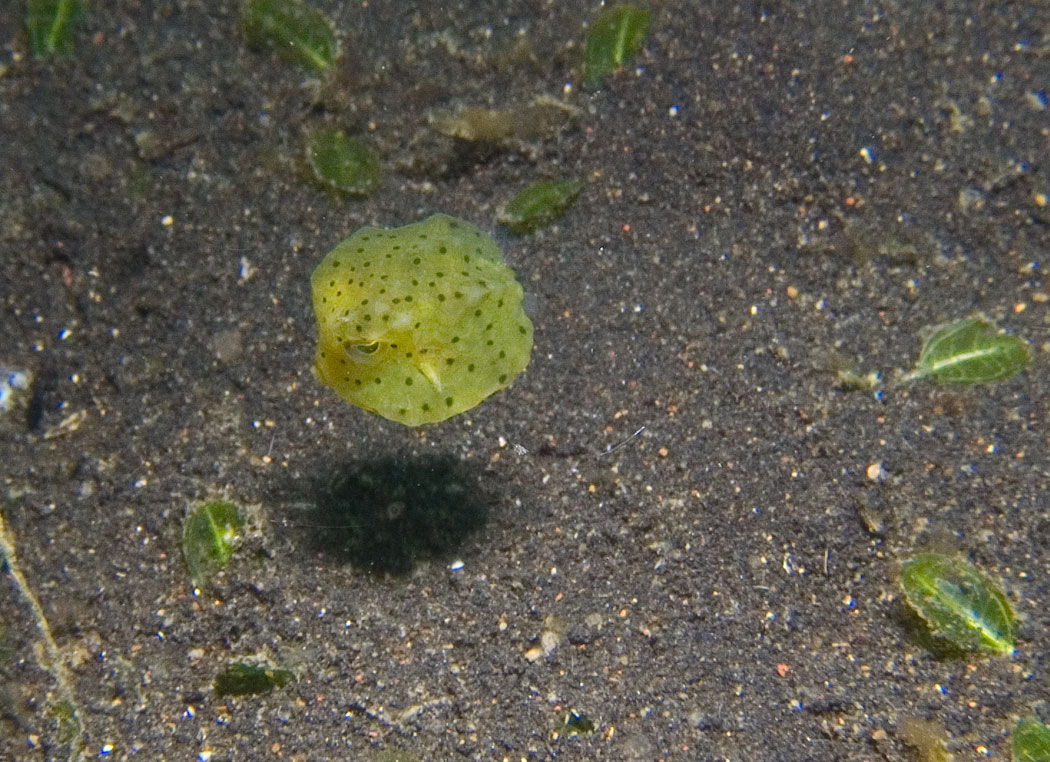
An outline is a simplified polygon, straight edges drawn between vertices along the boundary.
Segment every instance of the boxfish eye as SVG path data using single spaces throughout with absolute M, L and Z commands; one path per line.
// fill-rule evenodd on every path
M 357 343 L 349 341 L 344 343 L 344 347 L 348 355 L 353 359 L 366 359 L 377 352 L 379 348 L 379 340 L 368 343 Z

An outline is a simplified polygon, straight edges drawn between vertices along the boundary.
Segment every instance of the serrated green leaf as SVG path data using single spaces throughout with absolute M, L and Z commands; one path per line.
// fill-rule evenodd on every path
M 593 19 L 586 39 L 584 65 L 586 83 L 591 86 L 598 84 L 603 78 L 628 62 L 641 47 L 649 28 L 651 19 L 649 11 L 630 4 L 621 4 L 603 8 Z
M 184 524 L 182 550 L 189 575 L 195 587 L 203 588 L 212 577 L 225 566 L 239 543 L 243 520 L 236 506 L 229 502 L 213 501 L 200 506 L 188 516 Z
M 26 25 L 29 38 L 30 53 L 37 58 L 54 55 L 59 56 L 71 56 L 74 51 L 74 23 L 80 14 L 82 7 L 80 0 L 27 0 L 26 11 Z
M 325 186 L 345 193 L 366 194 L 373 192 L 378 186 L 380 174 L 379 160 L 364 144 L 348 138 L 340 131 L 329 129 L 318 129 L 311 134 L 307 143 L 307 159 L 316 179 Z
M 925 343 L 915 369 L 902 377 L 904 382 L 929 377 L 941 382 L 973 384 L 1000 380 L 1014 375 L 1027 367 L 1031 356 L 1027 344 L 1018 337 L 1000 333 L 991 322 L 982 317 L 970 317 L 937 329 Z
M 514 196 L 497 215 L 498 222 L 507 226 L 514 233 L 530 232 L 550 223 L 562 214 L 572 203 L 584 187 L 584 182 L 576 180 L 536 183 L 525 188 Z
M 901 568 L 901 583 L 907 602 L 927 624 L 934 634 L 945 639 L 957 648 L 1009 655 L 1014 651 L 1013 614 L 1005 597 L 998 587 L 974 566 L 963 559 L 936 553 L 922 553 L 907 561 Z
M 1013 762 L 1050 762 L 1050 729 L 1033 717 L 1020 720 L 1015 726 L 1011 736 L 1012 758 Z
M 331 26 L 319 12 L 295 0 L 247 0 L 243 6 L 242 27 L 244 35 L 250 46 L 273 51 L 283 60 L 323 73 L 328 72 L 334 66 L 337 50 L 337 41 Z
M 282 687 L 292 680 L 294 676 L 290 670 L 265 665 L 242 662 L 234 662 L 227 665 L 215 679 L 214 684 L 215 691 L 219 696 L 234 695 L 253 695 L 269 691 L 276 687 Z

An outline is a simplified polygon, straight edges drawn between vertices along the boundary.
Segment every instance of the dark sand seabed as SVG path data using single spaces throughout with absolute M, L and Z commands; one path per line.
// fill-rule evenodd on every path
M 203 760 L 915 760 L 900 731 L 929 719 L 958 760 L 1008 759 L 1012 723 L 1033 713 L 1050 720 L 1047 655 L 1050 609 L 1047 417 L 1050 223 L 1050 6 L 1040 2 L 653 2 L 653 27 L 635 62 L 592 93 L 582 88 L 579 58 L 592 2 L 314 3 L 337 27 L 344 55 L 327 85 L 239 39 L 237 4 L 179 1 L 92 3 L 80 22 L 74 58 L 40 62 L 27 57 L 20 9 L 0 17 L 0 262 L 1 366 L 32 376 L 0 419 L 3 518 L 27 586 L 39 600 L 84 726 L 84 759 Z M 309 274 L 326 252 L 360 225 L 400 226 L 441 210 L 493 232 L 527 292 L 537 342 L 526 374 L 475 409 L 436 426 L 410 429 L 350 407 L 314 380 Z M 960 552 L 1002 583 L 1021 620 L 1015 657 L 936 657 L 917 636 L 894 578 L 901 559 L 926 546 Z M 67 759 L 54 713 L 63 695 L 15 577 L 7 573 L 0 602 L 0 760 Z M 916 360 L 924 328 L 978 312 L 1032 343 L 1031 369 L 1001 383 L 970 387 L 891 383 Z M 186 510 L 219 495 L 243 505 L 253 518 L 240 552 L 203 595 L 194 595 L 179 549 Z M 371 144 L 385 167 L 380 189 L 367 199 L 338 198 L 311 185 L 301 166 L 303 135 L 319 126 L 339 127 Z M 460 105 L 521 110 L 541 95 L 570 104 L 574 113 L 560 129 L 492 145 L 457 142 L 434 127 Z M 512 237 L 494 223 L 497 206 L 530 181 L 582 177 L 586 189 L 556 227 Z M 296 672 L 296 681 L 262 696 L 217 697 L 211 683 L 227 661 L 263 656 Z M 836 382 L 837 370 L 883 373 L 881 389 L 848 390 Z M 556 738 L 559 719 L 574 709 L 595 723 L 591 734 Z

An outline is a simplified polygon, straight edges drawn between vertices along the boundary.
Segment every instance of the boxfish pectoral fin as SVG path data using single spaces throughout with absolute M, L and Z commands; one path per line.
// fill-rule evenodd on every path
M 431 383 L 437 389 L 438 393 L 442 391 L 441 379 L 437 369 L 431 362 L 427 361 L 428 362 L 420 362 L 417 366 L 419 370 Z

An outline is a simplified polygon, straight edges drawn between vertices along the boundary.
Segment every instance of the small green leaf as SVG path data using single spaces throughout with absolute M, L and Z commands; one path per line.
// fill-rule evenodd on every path
M 1011 740 L 1013 762 L 1050 762 L 1050 729 L 1033 717 L 1020 720 L 1014 727 Z
M 231 503 L 220 501 L 213 501 L 200 506 L 187 517 L 183 529 L 183 555 L 191 580 L 196 588 L 203 588 L 212 577 L 226 565 L 239 542 L 243 520 L 236 506 Z
M 73 26 L 82 9 L 81 0 L 27 0 L 26 24 L 29 37 L 29 47 L 33 56 L 39 58 L 53 55 L 60 56 L 71 56 L 74 51 Z
M 273 51 L 284 60 L 323 73 L 333 68 L 337 52 L 336 37 L 330 25 L 319 12 L 295 0 L 247 0 L 243 6 L 242 21 L 243 34 L 251 47 Z
M 282 687 L 292 680 L 294 676 L 290 670 L 278 668 L 262 664 L 254 664 L 243 662 L 234 662 L 227 665 L 216 677 L 214 683 L 215 691 L 220 697 L 230 695 L 253 695 L 269 691 L 276 687 Z
M 946 640 L 957 648 L 1002 654 L 1010 654 L 1014 651 L 1013 614 L 1003 593 L 973 565 L 959 558 L 935 553 L 926 553 L 915 556 L 901 567 L 901 584 L 909 604 L 927 624 L 933 633 Z
M 595 86 L 606 76 L 627 63 L 641 47 L 649 28 L 651 19 L 649 11 L 629 4 L 621 4 L 603 8 L 592 21 L 586 40 L 584 65 L 586 85 Z
M 515 195 L 497 215 L 498 222 L 507 226 L 513 233 L 529 232 L 549 224 L 563 213 L 572 203 L 584 187 L 584 182 L 575 180 L 537 183 L 527 187 Z
M 373 192 L 378 186 L 380 174 L 380 166 L 377 158 L 367 147 L 358 141 L 347 138 L 342 132 L 330 129 L 317 129 L 310 135 L 307 145 L 307 159 L 316 179 L 325 186 L 342 192 L 363 195 Z
M 906 382 L 921 378 L 931 377 L 940 382 L 973 384 L 1000 380 L 1014 375 L 1027 367 L 1031 356 L 1026 342 L 1018 337 L 1000 333 L 990 321 L 978 316 L 963 319 L 937 329 L 924 345 L 915 369 L 903 376 L 902 381 Z

